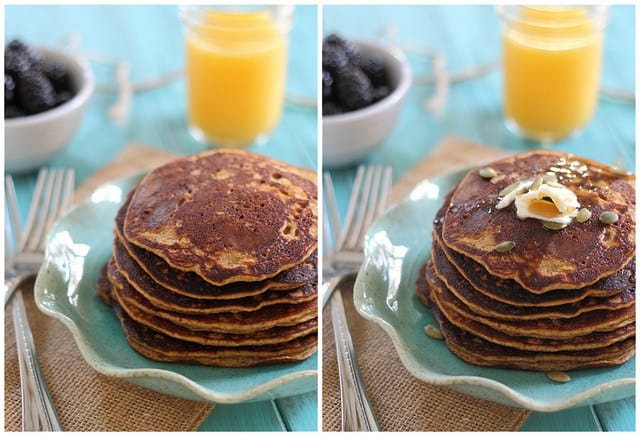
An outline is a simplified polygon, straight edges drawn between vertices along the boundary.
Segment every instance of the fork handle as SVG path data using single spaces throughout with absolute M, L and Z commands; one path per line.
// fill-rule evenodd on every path
M 342 431 L 379 431 L 373 410 L 365 388 L 365 384 L 358 366 L 352 339 L 349 331 L 340 289 L 337 289 L 331 299 L 331 313 L 337 351 L 337 357 L 340 380 L 342 413 Z
M 23 431 L 59 431 L 63 430 L 45 381 L 38 359 L 33 338 L 27 317 L 22 294 L 17 292 L 12 307 L 12 311 L 16 340 L 20 372 L 22 397 L 22 423 Z

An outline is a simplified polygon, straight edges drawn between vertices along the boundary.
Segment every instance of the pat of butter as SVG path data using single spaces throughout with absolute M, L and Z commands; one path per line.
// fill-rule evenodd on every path
M 543 182 L 537 189 L 531 190 L 527 189 L 533 184 L 533 180 L 524 181 L 508 194 L 500 200 L 496 208 L 501 209 L 514 202 L 516 207 L 517 215 L 520 219 L 532 218 L 565 225 L 569 224 L 573 218 L 577 215 L 580 205 L 576 196 L 571 190 L 564 186 L 556 183 L 552 185 Z M 543 210 L 534 206 L 539 205 L 541 201 L 548 203 L 553 213 L 549 214 L 544 214 L 534 209 Z

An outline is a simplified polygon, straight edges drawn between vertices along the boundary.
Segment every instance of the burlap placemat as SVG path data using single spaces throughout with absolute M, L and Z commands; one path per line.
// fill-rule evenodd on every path
M 31 294 L 25 294 L 25 303 L 44 374 L 64 428 L 69 431 L 189 431 L 196 430 L 212 410 L 213 404 L 186 400 L 158 393 L 137 386 L 129 382 L 99 374 L 85 362 L 71 334 L 60 322 L 44 315 L 36 307 Z M 114 178 L 123 177 L 163 163 L 175 156 L 151 147 L 133 145 L 128 147 L 111 163 L 96 173 L 77 190 L 75 200 L 80 201 L 99 185 Z M 11 310 L 5 309 L 5 431 L 19 431 L 21 427 L 21 402 L 18 361 Z
M 344 289 L 343 298 L 347 317 L 361 369 L 381 431 L 515 431 L 522 425 L 529 415 L 529 411 L 478 399 L 446 388 L 428 384 L 414 378 L 403 366 L 388 335 L 375 324 L 359 316 L 354 307 L 352 294 Z M 419 180 L 493 159 L 506 153 L 454 138 L 449 138 L 444 141 L 425 159 L 400 180 L 394 187 L 392 202 L 396 202 L 404 197 Z M 341 424 L 340 390 L 336 359 L 336 351 L 329 307 L 323 311 L 323 324 L 322 419 L 322 431 L 339 431 Z

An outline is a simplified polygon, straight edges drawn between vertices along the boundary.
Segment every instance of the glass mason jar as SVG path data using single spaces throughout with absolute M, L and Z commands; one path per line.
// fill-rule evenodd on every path
M 526 137 L 545 143 L 556 142 L 572 135 L 584 127 L 592 117 L 597 106 L 603 46 L 603 31 L 606 23 L 608 10 L 606 6 L 520 6 L 508 5 L 498 9 L 504 24 L 502 33 L 504 110 L 507 126 L 512 130 Z
M 230 6 L 210 5 L 206 6 L 184 6 L 179 10 L 185 30 L 185 70 L 189 127 L 192 134 L 197 140 L 214 146 L 241 147 L 264 141 L 266 135 L 276 127 L 281 116 L 286 78 L 288 34 L 292 23 L 293 6 Z

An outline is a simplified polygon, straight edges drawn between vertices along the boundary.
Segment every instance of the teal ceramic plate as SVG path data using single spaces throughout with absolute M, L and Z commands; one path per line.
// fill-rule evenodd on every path
M 443 341 L 430 338 L 424 332 L 424 326 L 437 323 L 429 310 L 420 304 L 415 294 L 418 271 L 430 255 L 432 221 L 443 197 L 465 173 L 459 172 L 419 184 L 408 197 L 377 220 L 368 233 L 365 248 L 365 262 L 357 277 L 354 289 L 355 305 L 360 314 L 380 325 L 391 337 L 400 359 L 409 372 L 419 379 L 432 384 L 443 385 L 467 394 L 505 404 L 540 411 L 555 411 L 567 408 L 610 401 L 635 395 L 635 358 L 618 367 L 570 371 L 571 381 L 563 384 L 550 381 L 544 373 L 527 371 L 486 368 L 465 363 L 450 352 Z
M 84 358 L 97 371 L 106 375 L 124 379 L 153 390 L 185 398 L 220 403 L 233 403 L 277 398 L 315 390 L 317 386 L 317 354 L 300 363 L 271 365 L 252 368 L 218 368 L 194 365 L 155 362 L 140 355 L 130 348 L 116 316 L 97 296 L 96 283 L 100 270 L 111 255 L 114 217 L 125 195 L 143 176 L 136 176 L 103 185 L 86 200 L 72 210 L 56 224 L 49 236 L 45 256 L 45 262 L 36 279 L 35 296 L 38 307 L 45 313 L 61 321 L 72 333 Z

